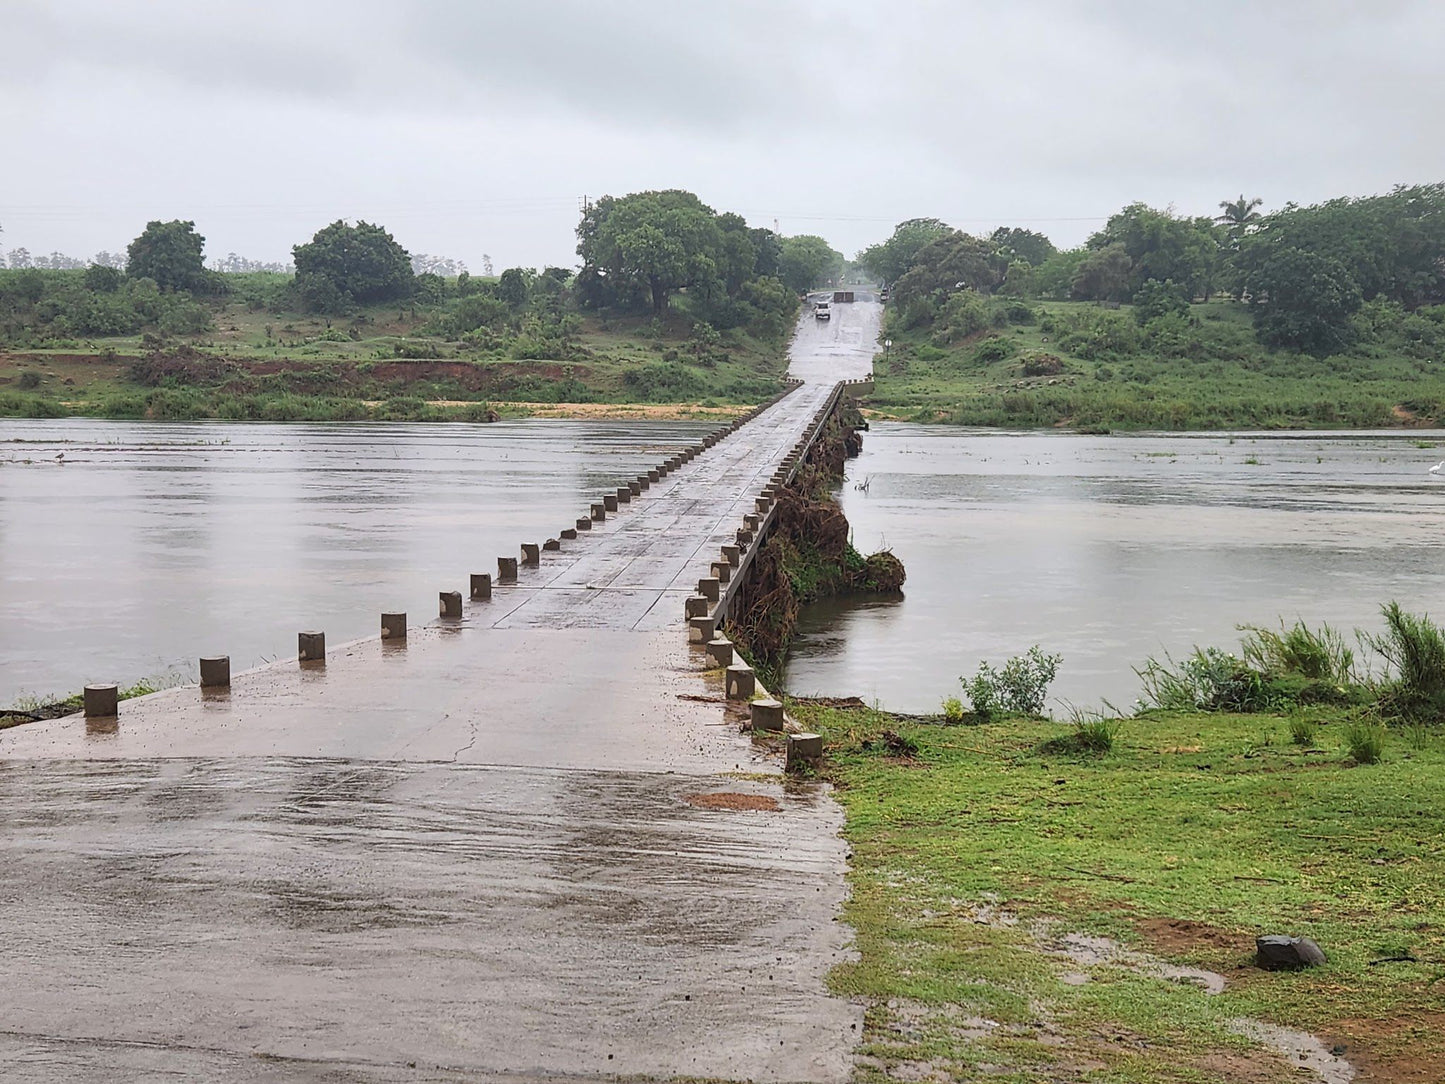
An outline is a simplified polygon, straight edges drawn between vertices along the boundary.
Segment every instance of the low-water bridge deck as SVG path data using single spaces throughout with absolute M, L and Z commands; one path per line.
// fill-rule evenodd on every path
M 15 1080 L 143 1080 L 165 1071 L 197 1079 L 435 1080 L 644 1074 L 812 1081 L 846 1080 L 861 1010 L 826 995 L 822 976 L 847 954 L 846 932 L 834 922 L 843 893 L 839 812 L 820 790 L 767 783 L 778 765 L 722 714 L 720 676 L 685 638 L 684 605 L 755 505 L 756 496 L 843 380 L 869 375 L 879 306 L 838 306 L 829 326 L 799 325 L 791 373 L 803 383 L 756 418 L 538 560 L 451 620 L 414 625 L 405 640 L 333 645 L 324 666 L 282 663 L 234 676 L 228 693 L 203 695 L 193 686 L 126 702 L 111 722 L 74 717 L 0 732 L 0 861 L 6 869 L 0 978 L 21 996 L 0 1007 L 0 1053 Z M 466 576 L 501 555 L 477 555 L 446 588 L 469 594 Z M 730 793 L 721 811 L 700 795 Z

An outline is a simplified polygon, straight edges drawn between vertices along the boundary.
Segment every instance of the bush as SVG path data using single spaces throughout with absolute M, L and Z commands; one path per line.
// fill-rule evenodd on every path
M 1348 724 L 1344 731 L 1345 747 L 1351 757 L 1359 764 L 1374 764 L 1379 762 L 1382 756 L 1385 739 L 1385 729 L 1377 723 L 1355 721 Z
M 29 370 L 20 374 L 17 383 L 17 387 L 22 390 L 34 390 L 40 387 L 42 380 L 41 374 L 37 371 Z
M 700 376 L 679 362 L 658 362 L 622 371 L 623 384 L 645 401 L 659 402 L 696 400 L 706 393 L 706 385 Z
M 1016 351 L 1016 344 L 1010 339 L 996 336 L 992 336 L 980 342 L 974 351 L 973 358 L 976 362 L 986 364 L 1003 360 L 1011 356 Z
M 1191 655 L 1178 663 L 1166 654 L 1164 663 L 1152 657 L 1134 671 L 1143 685 L 1142 708 L 1156 707 L 1169 710 L 1191 710 L 1253 712 L 1262 710 L 1269 705 L 1263 676 L 1234 655 L 1212 647 L 1203 649 L 1196 647 Z
M 1354 654 L 1338 631 L 1325 623 L 1317 633 L 1300 622 L 1287 629 L 1281 621 L 1280 631 L 1253 626 L 1239 626 L 1248 634 L 1242 641 L 1242 653 L 1245 660 L 1263 672 L 1277 674 L 1297 674 L 1310 679 L 1344 685 L 1354 681 Z
M 1362 640 L 1385 660 L 1388 669 L 1387 678 L 1381 690 L 1381 706 L 1384 711 L 1411 720 L 1437 721 L 1445 718 L 1445 636 L 1427 615 L 1416 616 L 1405 612 L 1395 600 L 1381 607 L 1387 628 L 1383 635 L 1363 635 Z
M 1315 722 L 1302 714 L 1292 717 L 1289 724 L 1292 742 L 1296 745 L 1307 748 L 1314 747 L 1316 743 L 1317 728 Z
M 957 697 L 947 697 L 942 702 L 942 714 L 945 722 L 951 724 L 958 724 L 962 722 L 964 717 L 964 709 L 962 701 Z
M 1016 714 L 1038 717 L 1043 715 L 1048 687 L 1056 675 L 1062 656 L 1044 654 L 1039 645 L 1033 645 L 1026 654 L 1008 659 L 1001 670 L 996 670 L 986 662 L 981 662 L 975 677 L 963 684 L 975 713 L 985 720 L 1002 709 Z

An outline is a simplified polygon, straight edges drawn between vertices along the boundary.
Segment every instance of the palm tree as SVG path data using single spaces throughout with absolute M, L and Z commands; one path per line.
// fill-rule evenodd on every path
M 1247 199 L 1241 194 L 1237 201 L 1220 201 L 1219 206 L 1222 212 L 1216 219 L 1217 222 L 1231 228 L 1245 228 L 1259 221 L 1262 215 L 1255 209 L 1262 205 L 1262 198 Z

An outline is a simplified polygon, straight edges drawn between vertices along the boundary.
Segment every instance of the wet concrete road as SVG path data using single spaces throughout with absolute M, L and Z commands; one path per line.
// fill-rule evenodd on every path
M 414 628 L 405 647 L 369 640 L 334 648 L 324 669 L 287 662 L 235 677 L 229 696 L 204 697 L 192 686 L 125 703 L 119 721 L 96 726 L 77 717 L 0 732 L 1 979 L 10 995 L 0 1007 L 0 1052 L 9 1080 L 447 1080 L 685 1076 L 792 1081 L 846 1080 L 862 1011 L 825 994 L 824 975 L 848 953 L 848 932 L 834 920 L 843 894 L 840 813 L 822 790 L 784 786 L 773 758 L 738 733 L 700 654 L 685 644 L 677 590 L 704 573 L 719 531 L 745 503 L 834 379 L 866 374 L 877 308 L 860 304 L 828 328 L 802 327 L 794 357 L 801 375 L 815 382 L 675 475 L 675 492 L 639 502 L 455 626 Z M 759 809 L 710 809 L 689 800 L 719 792 L 749 795 Z

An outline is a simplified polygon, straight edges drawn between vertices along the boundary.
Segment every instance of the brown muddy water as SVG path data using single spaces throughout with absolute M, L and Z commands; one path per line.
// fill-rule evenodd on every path
M 494 571 L 497 555 L 516 555 L 519 543 L 554 536 L 621 477 L 634 476 L 709 426 L 684 422 L 518 420 L 487 425 L 138 423 L 67 420 L 0 420 L 0 707 L 24 695 L 71 693 L 88 681 L 121 681 L 168 674 L 191 679 L 199 655 L 230 654 L 234 671 L 294 652 L 296 631 L 323 628 L 332 644 L 375 633 L 381 610 L 406 610 L 414 621 L 435 618 L 438 590 L 466 590 L 467 572 Z
M 851 462 L 841 496 L 860 551 L 889 546 L 903 559 L 909 576 L 901 599 L 828 602 L 808 608 L 786 677 L 790 693 L 860 696 L 898 711 L 933 712 L 984 659 L 997 664 L 1037 643 L 1064 656 L 1051 707 L 1060 715 L 1068 703 L 1095 709 L 1104 698 L 1126 710 L 1140 692 L 1132 667 L 1166 651 L 1180 657 L 1195 644 L 1237 648 L 1239 623 L 1275 624 L 1280 617 L 1379 630 L 1379 603 L 1392 598 L 1445 619 L 1445 479 L 1427 472 L 1445 457 L 1445 432 L 1299 434 L 1174 434 L 1087 436 L 880 423 L 865 437 L 863 456 Z

